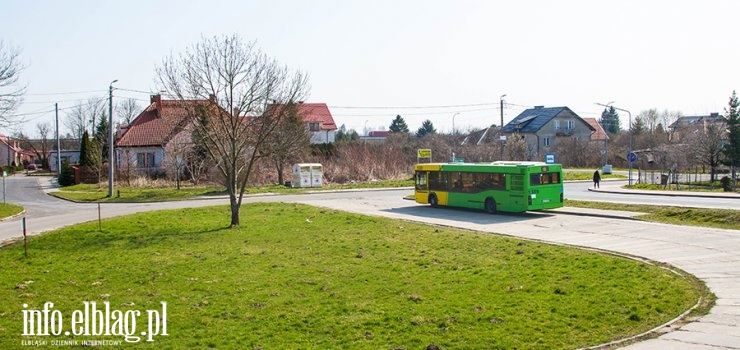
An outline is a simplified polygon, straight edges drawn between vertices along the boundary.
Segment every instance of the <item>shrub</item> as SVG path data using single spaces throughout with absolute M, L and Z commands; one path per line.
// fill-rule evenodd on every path
M 75 181 L 74 174 L 70 165 L 66 159 L 61 166 L 58 182 L 60 186 L 67 186 L 74 185 Z

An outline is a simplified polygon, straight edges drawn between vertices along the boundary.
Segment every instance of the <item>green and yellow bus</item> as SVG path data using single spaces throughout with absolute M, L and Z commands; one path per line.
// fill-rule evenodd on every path
M 492 163 L 431 163 L 415 165 L 415 199 L 417 203 L 429 204 L 433 207 L 444 206 L 482 209 L 490 213 L 503 212 L 520 212 L 563 207 L 564 199 L 562 169 L 561 164 L 548 164 L 537 162 L 496 162 Z

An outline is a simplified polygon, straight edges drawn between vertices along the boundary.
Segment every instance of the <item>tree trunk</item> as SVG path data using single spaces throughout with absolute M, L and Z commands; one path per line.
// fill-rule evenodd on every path
M 276 165 L 278 178 L 278 184 L 283 185 L 284 183 L 284 178 L 283 165 L 280 161 L 276 161 Z
M 240 224 L 239 214 L 240 208 L 238 201 L 237 203 L 236 193 L 234 193 L 233 189 L 229 191 L 230 206 L 231 212 L 231 220 L 230 227 L 238 227 Z

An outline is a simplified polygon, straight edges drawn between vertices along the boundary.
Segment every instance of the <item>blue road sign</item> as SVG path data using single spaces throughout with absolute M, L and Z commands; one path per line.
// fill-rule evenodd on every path
M 545 154 L 545 163 L 550 164 L 555 164 L 555 159 L 556 161 L 555 154 Z
M 627 160 L 631 163 L 634 163 L 638 158 L 637 154 L 633 152 L 629 152 L 627 156 Z

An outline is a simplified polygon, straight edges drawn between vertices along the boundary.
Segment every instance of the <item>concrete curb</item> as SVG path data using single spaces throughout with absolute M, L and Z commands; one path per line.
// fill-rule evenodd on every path
M 0 222 L 9 221 L 10 221 L 18 217 L 20 217 L 26 214 L 26 210 L 24 207 L 23 210 L 20 212 L 11 216 L 0 219 Z

